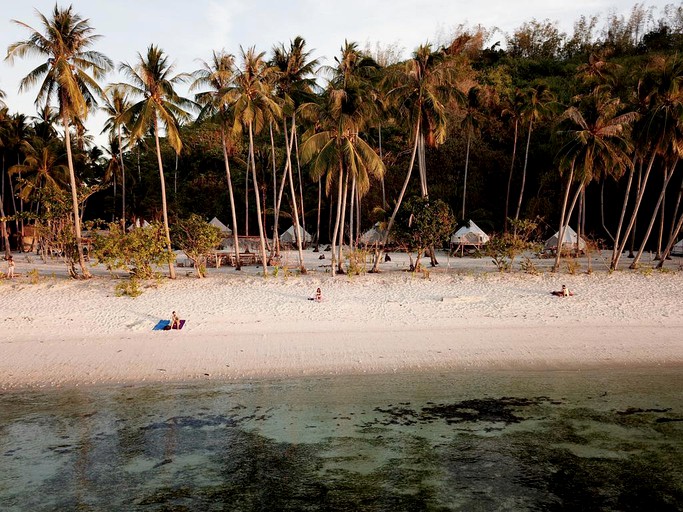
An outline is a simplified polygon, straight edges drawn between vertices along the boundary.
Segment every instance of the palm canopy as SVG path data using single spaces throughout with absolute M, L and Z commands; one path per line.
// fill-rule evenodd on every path
M 19 174 L 21 179 L 17 186 L 20 198 L 25 201 L 29 200 L 33 195 L 43 187 L 53 192 L 65 190 L 69 183 L 69 172 L 68 167 L 63 161 L 63 157 L 54 141 L 48 142 L 39 137 L 34 137 L 30 140 L 24 140 L 21 144 L 21 150 L 24 156 L 23 163 L 15 165 L 9 168 L 9 174 Z
M 636 112 L 624 112 L 623 106 L 618 98 L 611 97 L 607 92 L 598 88 L 592 93 L 580 99 L 579 104 L 566 110 L 560 119 L 558 134 L 561 138 L 566 140 L 559 153 L 561 167 L 574 169 L 580 181 L 585 184 L 592 180 L 599 180 L 605 173 L 619 179 L 631 164 L 632 146 L 630 140 L 630 126 L 637 118 Z
M 273 56 L 270 65 L 278 71 L 275 77 L 275 94 L 283 99 L 287 108 L 293 109 L 302 104 L 313 100 L 317 87 L 315 76 L 319 63 L 319 59 L 311 59 L 311 51 L 305 51 L 306 41 L 298 35 L 290 44 L 288 49 L 283 43 L 273 48 Z
M 190 91 L 201 90 L 195 94 L 195 101 L 202 107 L 198 119 L 202 120 L 220 113 L 224 118 L 234 100 L 233 82 L 235 74 L 235 56 L 224 51 L 213 51 L 211 61 L 200 61 L 201 67 L 192 74 L 194 80 L 190 86 Z
M 131 120 L 131 110 L 130 112 L 131 102 L 125 88 L 120 85 L 113 85 L 105 90 L 105 102 L 103 106 L 103 110 L 108 116 L 105 121 L 103 129 L 101 133 L 117 134 L 120 127 L 123 132 L 128 131 L 128 126 Z
M 177 84 L 185 82 L 189 78 L 187 74 L 173 75 L 174 65 L 169 62 L 167 55 L 155 45 L 150 45 L 145 56 L 138 52 L 138 63 L 134 66 L 124 62 L 118 69 L 128 78 L 129 82 L 121 85 L 131 95 L 143 98 L 128 109 L 127 114 L 131 116 L 133 121 L 130 131 L 131 139 L 135 141 L 142 138 L 151 126 L 157 128 L 159 121 L 164 128 L 169 143 L 178 154 L 183 147 L 179 132 L 179 122 L 189 120 L 190 114 L 187 109 L 194 108 L 195 104 L 189 100 L 178 95 L 174 88 Z
M 87 49 L 101 36 L 93 34 L 94 30 L 89 24 L 89 20 L 82 18 L 70 7 L 63 9 L 55 5 L 51 19 L 38 12 L 37 14 L 43 25 L 44 34 L 21 21 L 11 20 L 16 24 L 25 28 L 31 32 L 28 39 L 14 43 L 8 47 L 6 59 L 11 63 L 17 58 L 34 55 L 48 59 L 34 69 L 20 81 L 20 92 L 40 83 L 40 87 L 35 104 L 40 107 L 56 99 L 60 104 L 60 114 L 67 113 L 70 118 L 86 118 L 90 106 L 96 105 L 96 96 L 101 95 L 101 90 L 97 82 L 113 67 L 112 61 L 99 52 Z
M 427 145 L 431 147 L 443 143 L 447 133 L 447 102 L 454 96 L 458 99 L 462 99 L 462 93 L 453 87 L 455 70 L 450 64 L 447 53 L 442 49 L 434 51 L 429 43 L 419 46 L 411 58 L 388 69 L 386 84 L 389 89 L 388 96 L 389 101 L 397 110 L 400 117 L 406 120 L 411 130 L 419 130 L 426 138 Z
M 265 61 L 265 52 L 258 53 L 254 47 L 245 50 L 240 46 L 242 66 L 236 69 L 231 94 L 235 95 L 233 105 L 234 113 L 233 131 L 237 134 L 242 133 L 243 127 L 251 127 L 254 133 L 259 133 L 270 120 L 281 117 L 282 109 L 273 95 L 273 83 L 277 70 Z

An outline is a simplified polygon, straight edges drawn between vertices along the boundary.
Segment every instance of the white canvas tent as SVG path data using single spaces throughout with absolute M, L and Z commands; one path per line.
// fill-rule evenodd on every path
M 150 225 L 146 220 L 142 220 L 142 224 L 139 218 L 137 218 L 134 223 L 133 223 L 126 228 L 126 230 L 130 232 L 134 229 L 142 227 L 142 228 L 146 228 L 150 226 Z
M 380 224 L 381 223 L 377 222 L 368 230 L 361 235 L 360 240 L 361 245 L 373 245 L 382 243 L 386 232 L 380 228 Z
M 478 226 L 471 220 L 467 224 L 456 231 L 452 236 L 450 241 L 451 245 L 455 245 L 460 248 L 469 245 L 478 247 L 487 243 L 491 238 Z
M 223 234 L 227 235 L 231 235 L 232 233 L 231 229 L 229 228 L 224 224 L 216 217 L 215 217 L 208 223 L 211 225 L 216 227 L 220 229 Z
M 676 243 L 672 248 L 670 252 L 672 256 L 673 255 L 679 256 L 683 256 L 683 239 L 682 239 Z
M 569 226 L 565 226 L 563 240 L 561 244 L 561 250 L 574 250 L 585 251 L 586 247 L 586 243 L 583 238 L 579 238 L 576 232 Z M 557 250 L 558 247 L 559 231 L 546 240 L 544 248 L 546 251 L 551 250 Z
M 296 245 L 296 235 L 294 225 L 291 226 L 291 227 L 280 235 L 280 242 L 283 244 L 287 244 Z M 302 244 L 310 243 L 312 240 L 312 236 L 307 232 L 299 225 L 299 232 L 302 239 Z

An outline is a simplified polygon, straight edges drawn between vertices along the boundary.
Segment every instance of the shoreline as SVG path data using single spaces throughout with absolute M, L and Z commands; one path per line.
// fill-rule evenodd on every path
M 407 262 L 397 253 L 381 274 L 331 277 L 318 269 L 317 254 L 307 251 L 309 274 L 260 277 L 256 266 L 239 273 L 230 268 L 210 269 L 210 278 L 201 280 L 183 275 L 175 281 L 151 282 L 139 298 L 117 297 L 113 288 L 122 280 L 108 277 L 104 268 L 94 268 L 100 277 L 86 281 L 70 281 L 59 264 L 46 264 L 16 257 L 18 269 L 25 277 L 0 284 L 0 390 L 33 388 L 183 382 L 204 380 L 233 382 L 240 380 L 436 371 L 536 370 L 580 370 L 592 368 L 671 367 L 683 369 L 683 272 L 548 273 L 496 273 L 485 259 L 460 258 L 430 271 L 428 278 L 403 272 Z M 174 309 L 188 322 L 182 331 L 151 331 L 158 320 L 167 318 Z M 576 294 L 569 298 L 552 297 L 549 292 L 565 284 Z M 318 303 L 307 300 L 321 286 L 325 301 Z M 28 274 L 36 269 L 41 276 L 33 282 Z

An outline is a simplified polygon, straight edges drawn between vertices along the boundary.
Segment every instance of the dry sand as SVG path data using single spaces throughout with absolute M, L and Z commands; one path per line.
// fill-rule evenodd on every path
M 0 389 L 30 387 L 170 381 L 443 370 L 524 369 L 579 370 L 598 367 L 673 366 L 683 369 L 683 272 L 606 271 L 604 256 L 593 261 L 595 272 L 586 274 L 587 262 L 581 259 L 575 273 L 549 273 L 550 260 L 532 260 L 541 273 L 532 276 L 518 271 L 499 275 L 488 259 L 439 257 L 441 264 L 426 277 L 406 272 L 406 256 L 392 254 L 393 261 L 382 264 L 382 273 L 331 278 L 318 253 L 306 252 L 308 275 L 259 276 L 256 266 L 237 273 L 233 268 L 209 269 L 210 277 L 201 280 L 185 275 L 188 269 L 179 268 L 179 280 L 151 283 L 138 298 L 117 297 L 113 289 L 119 281 L 97 266 L 95 280 L 71 281 L 59 262 L 44 263 L 33 256 L 14 254 L 20 278 L 0 282 Z M 174 309 L 188 322 L 182 331 L 151 331 L 159 319 L 168 318 Z M 548 293 L 565 283 L 576 294 L 571 298 L 555 298 Z M 308 300 L 320 286 L 325 298 L 320 304 Z M 294 268 L 295 253 L 289 253 L 284 262 Z M 672 269 L 680 269 L 681 258 L 667 264 Z M 38 280 L 29 272 L 38 270 Z

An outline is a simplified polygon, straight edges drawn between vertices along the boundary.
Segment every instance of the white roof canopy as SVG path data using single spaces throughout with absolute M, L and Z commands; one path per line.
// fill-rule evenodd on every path
M 223 232 L 228 234 L 232 234 L 232 231 L 216 217 L 214 217 L 210 222 L 209 220 L 209 224 L 218 228 Z
M 466 245 L 477 245 L 486 244 L 491 238 L 478 226 L 471 220 L 466 224 L 456 231 L 451 238 L 451 244 Z
M 586 246 L 586 242 L 583 238 L 579 238 L 576 232 L 568 225 L 565 227 L 563 239 L 561 246 L 564 249 L 572 249 L 585 250 Z M 545 242 L 545 249 L 555 249 L 558 247 L 559 231 L 558 231 Z

